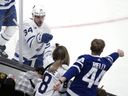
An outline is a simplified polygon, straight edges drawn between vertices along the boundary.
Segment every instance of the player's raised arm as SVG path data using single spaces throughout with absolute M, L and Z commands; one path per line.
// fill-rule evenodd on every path
M 67 91 L 68 96 L 96 96 L 97 92 L 97 89 L 100 82 L 105 73 L 110 69 L 112 65 L 119 57 L 123 57 L 124 55 L 124 54 L 123 50 L 118 49 L 117 52 L 114 52 L 109 55 L 105 57 L 102 57 L 100 56 L 103 51 L 105 44 L 104 40 L 100 39 L 95 39 L 93 40 L 92 40 L 90 48 L 91 52 L 91 54 L 85 54 L 78 57 L 82 57 L 80 58 L 65 72 L 65 73 L 55 84 L 53 88 L 55 91 L 59 91 L 60 87 L 60 86 L 64 81 L 69 80 L 74 76 L 76 76 L 75 77 L 72 82 Z

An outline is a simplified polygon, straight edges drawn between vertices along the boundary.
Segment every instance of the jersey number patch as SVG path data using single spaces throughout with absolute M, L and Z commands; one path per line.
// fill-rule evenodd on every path
M 92 67 L 89 71 L 82 79 L 83 81 L 88 82 L 88 88 L 90 88 L 94 85 L 97 85 L 98 86 L 101 79 L 105 73 L 107 71 L 103 70 L 102 70 L 100 74 L 99 74 L 97 78 L 96 75 L 96 74 L 98 70 L 97 68 Z
M 39 90 L 38 88 L 39 93 L 43 93 L 42 94 L 47 90 L 48 86 L 48 85 L 50 82 L 52 78 L 52 76 L 50 74 L 46 73 L 45 73 L 43 78 L 44 78 L 42 83 L 40 85 Z
M 33 32 L 32 27 L 29 28 L 24 30 L 25 36 L 29 33 L 27 32 Z

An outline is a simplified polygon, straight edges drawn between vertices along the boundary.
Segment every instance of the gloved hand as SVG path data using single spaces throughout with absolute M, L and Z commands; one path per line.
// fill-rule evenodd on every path
M 45 43 L 48 43 L 51 39 L 52 41 L 53 35 L 47 33 L 43 33 L 45 34 L 42 34 L 42 38 L 41 41 Z

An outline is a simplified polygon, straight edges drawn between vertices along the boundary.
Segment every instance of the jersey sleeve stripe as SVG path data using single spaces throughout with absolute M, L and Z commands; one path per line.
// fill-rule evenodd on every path
M 80 64 L 83 69 L 83 63 L 82 63 L 78 61 L 75 61 Z
M 36 36 L 30 36 L 32 37 L 28 38 L 27 43 L 33 38 Z
M 76 65 L 72 65 L 72 67 L 78 68 L 77 69 L 80 74 L 81 70 L 80 72 L 80 67 Z
M 0 10 L 4 9 L 8 9 L 14 5 L 15 5 L 15 2 L 13 2 L 8 5 L 4 6 L 0 6 Z
M 30 48 L 32 43 L 32 42 L 35 36 L 31 36 L 27 41 L 27 45 L 28 43 Z
M 106 56 L 109 58 L 106 58 L 110 61 L 111 65 L 113 62 L 113 58 L 110 56 Z
M 35 39 L 33 38 L 30 43 L 29 46 L 31 48 L 33 40 Z

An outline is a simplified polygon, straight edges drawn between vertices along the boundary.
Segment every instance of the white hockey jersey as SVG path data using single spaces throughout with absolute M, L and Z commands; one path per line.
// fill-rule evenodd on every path
M 0 10 L 3 9 L 1 10 L 5 9 L 8 9 L 14 5 L 15 5 L 15 0 L 0 0 Z
M 67 71 L 68 67 L 67 65 L 62 65 L 62 67 L 59 67 L 57 71 L 56 70 L 55 74 L 51 73 L 48 71 L 45 72 L 44 77 L 42 81 L 43 82 L 38 83 L 35 89 L 36 93 L 35 92 L 35 96 L 60 96 L 58 92 L 56 92 L 58 91 L 54 92 L 53 87 L 54 85 L 61 76 Z
M 23 39 L 22 44 L 23 42 L 22 47 L 22 53 L 23 57 L 24 57 L 30 60 L 30 58 L 31 60 L 33 56 L 42 54 L 47 45 L 50 46 L 46 43 L 43 43 L 39 42 L 41 34 L 46 33 L 51 33 L 51 32 L 47 25 L 43 23 L 41 27 L 38 27 L 33 20 L 34 19 L 29 19 L 28 21 L 24 22 L 23 27 L 23 37 L 22 41 Z M 19 41 L 18 39 L 15 51 L 16 54 L 19 54 Z M 17 60 L 19 58 L 13 57 Z
M 56 44 L 55 46 L 56 42 L 55 44 L 50 44 L 50 46 L 49 46 L 46 48 L 45 48 L 43 56 L 43 67 L 45 68 L 50 64 L 54 62 L 52 54 L 55 48 L 56 48 Z

